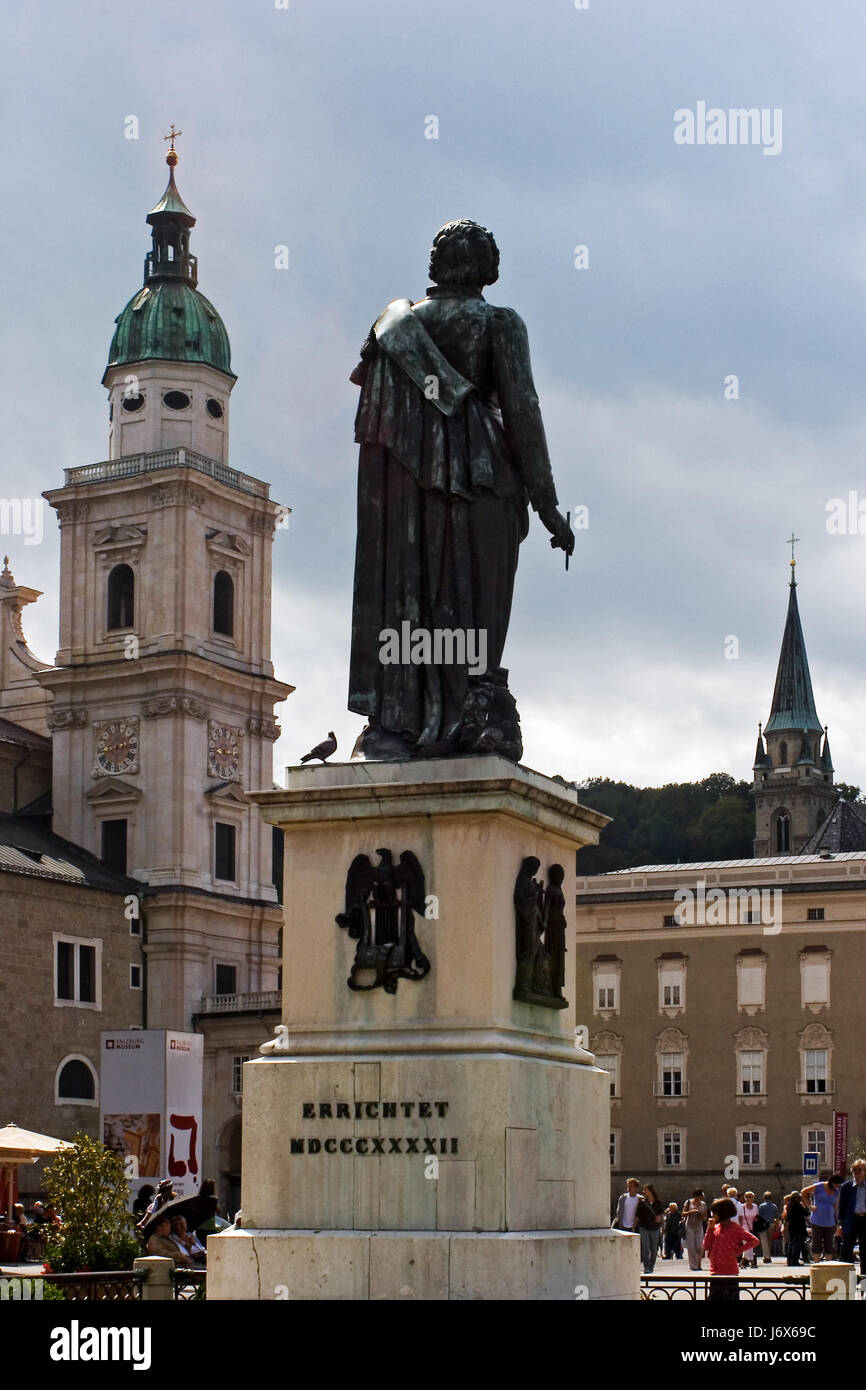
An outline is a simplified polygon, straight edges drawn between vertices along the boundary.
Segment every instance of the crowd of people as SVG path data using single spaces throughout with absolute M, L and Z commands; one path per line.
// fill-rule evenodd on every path
M 141 1188 L 133 1204 L 133 1214 L 139 1218 L 136 1228 L 147 1254 L 171 1258 L 177 1267 L 202 1268 L 206 1266 L 206 1232 L 189 1231 L 185 1214 L 175 1211 L 166 1211 L 162 1217 L 159 1212 L 178 1197 L 170 1179 L 162 1179 L 156 1190 L 149 1184 Z M 212 1179 L 205 1179 L 199 1190 L 199 1197 L 215 1197 L 215 1184 Z M 228 1224 L 217 1217 L 217 1225 Z
M 45 1204 L 37 1200 L 28 1219 L 23 1203 L 15 1203 L 8 1215 L 0 1215 L 0 1231 L 11 1232 L 21 1237 L 16 1258 L 24 1263 L 43 1259 L 48 1235 L 52 1229 L 60 1229 L 63 1224 L 54 1204 Z
M 229 1224 L 219 1216 L 219 1207 L 215 1216 L 198 1232 L 189 1229 L 185 1215 L 179 1211 L 167 1211 L 163 1219 L 152 1221 L 162 1208 L 179 1198 L 170 1179 L 163 1179 L 156 1189 L 149 1183 L 141 1187 L 132 1205 L 132 1211 L 143 1253 L 171 1258 L 177 1267 L 204 1268 L 206 1264 L 206 1240 L 210 1231 Z M 28 1219 L 23 1203 L 15 1203 L 8 1217 L 0 1212 L 0 1232 L 10 1232 L 21 1236 L 15 1259 L 22 1263 L 44 1260 L 47 1237 L 52 1229 L 62 1230 L 62 1220 L 54 1205 L 37 1200 Z M 213 1179 L 205 1179 L 199 1190 L 199 1196 L 215 1197 L 215 1185 Z
M 672 1201 L 665 1206 L 653 1185 L 630 1178 L 616 1205 L 612 1227 L 638 1234 L 643 1273 L 652 1273 L 661 1249 L 663 1260 L 677 1261 L 687 1258 L 690 1271 L 702 1271 L 704 1255 L 708 1256 L 710 1273 L 729 1277 L 713 1283 L 709 1297 L 737 1298 L 736 1279 L 740 1269 L 757 1267 L 759 1256 L 766 1265 L 778 1254 L 789 1267 L 835 1259 L 853 1263 L 855 1246 L 858 1250 L 861 1276 L 866 1276 L 866 1159 L 855 1159 L 849 1179 L 827 1173 L 817 1182 L 789 1193 L 779 1202 L 766 1190 L 760 1203 L 752 1190 L 741 1193 L 735 1186 L 723 1183 L 720 1197 L 708 1202 L 702 1189 L 696 1188 L 682 1206 Z

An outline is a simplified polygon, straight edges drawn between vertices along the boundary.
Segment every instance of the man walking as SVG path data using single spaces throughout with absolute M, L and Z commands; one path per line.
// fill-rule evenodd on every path
M 839 1193 L 837 1234 L 841 1234 L 841 1260 L 852 1263 L 855 1244 L 859 1244 L 860 1277 L 866 1276 L 866 1160 L 859 1158 L 852 1163 L 852 1178 L 843 1183 Z
M 778 1207 L 772 1198 L 772 1192 L 766 1191 L 763 1195 L 763 1199 L 758 1208 L 758 1218 L 753 1227 L 753 1233 L 758 1235 L 762 1249 L 763 1263 L 771 1263 L 773 1235 L 778 1216 Z
M 633 1233 L 637 1227 L 637 1213 L 639 1204 L 641 1200 L 640 1185 L 637 1179 L 630 1177 L 627 1181 L 627 1191 L 618 1198 L 615 1216 L 612 1224 L 613 1228 Z

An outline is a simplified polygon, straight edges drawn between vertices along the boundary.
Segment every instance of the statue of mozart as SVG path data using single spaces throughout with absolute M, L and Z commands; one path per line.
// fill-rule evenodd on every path
M 572 553 L 575 538 L 558 505 L 532 372 L 525 324 L 514 310 L 488 304 L 481 291 L 498 279 L 499 252 L 491 232 L 466 219 L 445 224 L 434 239 L 428 272 L 433 283 L 419 303 L 399 298 L 388 305 L 372 327 L 350 379 L 361 388 L 354 435 L 360 446 L 349 709 L 368 719 L 355 750 L 371 760 L 497 752 L 517 762 L 522 752 L 519 718 L 502 663 L 520 544 L 528 532 L 528 506 L 532 507 L 551 536 L 551 546 Z

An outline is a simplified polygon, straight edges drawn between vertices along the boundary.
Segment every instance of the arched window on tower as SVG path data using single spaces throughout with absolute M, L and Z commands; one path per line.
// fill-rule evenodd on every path
M 785 811 L 780 811 L 777 815 L 775 821 L 775 852 L 779 854 L 786 854 L 790 852 L 790 815 Z
M 780 766 L 786 766 L 788 763 L 788 747 L 786 741 L 782 741 L 780 744 Z
M 221 635 L 232 637 L 234 632 L 234 584 L 230 575 L 225 571 L 220 570 L 215 576 L 213 590 L 213 631 Z
M 107 600 L 107 624 L 108 630 L 131 628 L 134 624 L 134 589 L 135 583 L 133 571 L 129 565 L 121 564 L 113 568 L 108 577 Z

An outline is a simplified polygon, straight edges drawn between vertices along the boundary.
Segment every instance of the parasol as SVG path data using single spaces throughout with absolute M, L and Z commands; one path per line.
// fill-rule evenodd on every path
M 140 1227 L 145 1244 L 154 1231 L 157 1223 L 166 1217 L 181 1216 L 185 1217 L 189 1229 L 193 1231 L 216 1214 L 217 1197 L 195 1195 L 176 1198 L 164 1204 L 145 1221 Z

